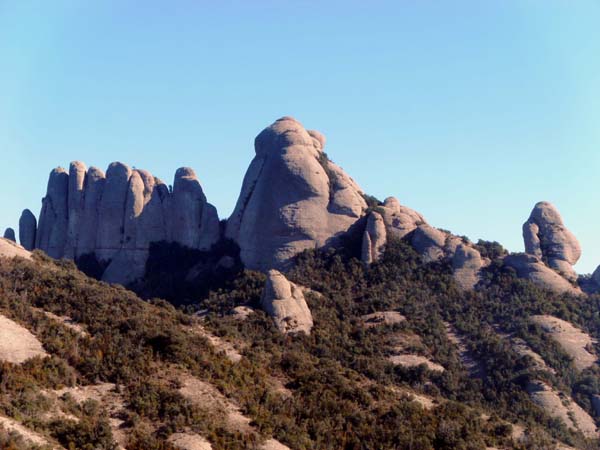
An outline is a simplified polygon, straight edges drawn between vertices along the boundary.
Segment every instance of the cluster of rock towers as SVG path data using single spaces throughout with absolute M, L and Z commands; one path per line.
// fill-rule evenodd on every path
M 174 242 L 193 249 L 207 250 L 221 239 L 232 239 L 239 245 L 241 260 L 247 268 L 267 272 L 274 269 L 285 272 L 290 266 L 293 257 L 304 250 L 332 245 L 352 227 L 363 227 L 362 260 L 368 265 L 381 259 L 389 238 L 408 240 L 427 262 L 445 259 L 450 260 L 458 284 L 465 289 L 474 288 L 481 272 L 490 261 L 482 257 L 475 245 L 459 237 L 429 225 L 422 215 L 390 197 L 376 207 L 368 206 L 363 191 L 341 168 L 330 161 L 324 153 L 325 137 L 317 131 L 307 130 L 295 119 L 284 116 L 262 131 L 255 139 L 255 155 L 246 173 L 234 212 L 222 227 L 215 207 L 209 203 L 193 170 L 188 168 L 177 169 L 172 188 L 146 171 L 131 168 L 121 163 L 112 163 L 106 172 L 74 161 L 68 171 L 58 168 L 51 172 L 38 221 L 30 210 L 24 210 L 19 223 L 19 237 L 22 246 L 29 250 L 40 249 L 53 258 L 78 259 L 85 255 L 93 255 L 106 265 L 103 280 L 127 284 L 144 275 L 150 244 L 161 241 Z M 557 210 L 550 203 L 542 202 L 536 205 L 523 228 L 526 254 L 506 255 L 504 262 L 522 276 L 556 291 L 580 292 L 573 267 L 582 253 L 577 240 L 565 227 Z M 14 232 L 9 229 L 4 237 L 15 240 Z

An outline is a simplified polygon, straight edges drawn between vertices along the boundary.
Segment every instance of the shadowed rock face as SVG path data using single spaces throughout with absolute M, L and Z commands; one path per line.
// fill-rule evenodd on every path
M 332 242 L 362 216 L 367 206 L 362 196 L 362 192 L 355 182 L 336 165 L 328 161 L 322 151 L 326 140 L 320 133 L 306 130 L 299 122 L 290 117 L 283 117 L 262 131 L 255 140 L 256 155 L 246 173 L 236 207 L 228 222 L 226 236 L 236 241 L 241 249 L 241 258 L 247 268 L 265 271 L 272 268 L 284 269 L 289 266 L 291 258 L 305 249 L 325 246 Z
M 4 238 L 16 243 L 16 238 L 14 229 L 10 228 L 7 228 L 5 231 L 3 236 Z
M 522 227 L 526 253 L 542 260 L 550 267 L 556 270 L 566 278 L 572 281 L 577 280 L 577 275 L 572 267 L 579 259 L 581 255 L 581 248 L 576 238 L 564 225 L 558 210 L 551 204 L 547 202 L 539 202 L 534 207 L 529 218 Z
M 22 213 L 19 222 L 19 237 L 21 245 L 27 250 L 31 251 L 35 248 L 37 225 L 37 221 L 35 216 L 29 209 L 25 209 Z
M 379 213 L 374 211 L 369 214 L 366 227 L 363 235 L 361 259 L 364 263 L 369 264 L 379 261 L 383 255 L 385 250 L 385 246 L 387 242 L 387 235 L 386 228 L 383 217 Z
M 39 227 L 36 231 L 35 218 L 27 209 L 20 220 L 21 234 L 24 243 L 43 250 L 54 258 L 77 258 L 87 254 L 94 254 L 97 259 L 108 264 L 103 276 L 105 281 L 127 284 L 144 275 L 150 244 L 154 242 L 167 241 L 177 242 L 190 248 L 207 250 L 219 240 L 219 219 L 215 208 L 207 202 L 199 182 L 193 171 L 188 168 L 179 169 L 175 177 L 174 190 L 172 194 L 166 185 L 146 171 L 131 169 L 124 164 L 117 162 L 110 164 L 106 174 L 94 167 L 88 169 L 82 162 L 72 162 L 68 173 L 62 169 L 56 169 L 51 173 L 48 185 L 48 192 L 43 201 Z
M 41 249 L 53 258 L 62 258 L 64 254 L 68 230 L 68 195 L 69 175 L 63 168 L 56 168 L 51 173 L 49 178 L 46 196 L 42 199 L 42 208 L 39 218 L 39 225 L 36 237 L 36 248 Z
M 267 272 L 267 280 L 261 303 L 262 308 L 273 318 L 277 327 L 281 332 L 286 333 L 304 332 L 309 335 L 313 325 L 313 321 L 311 313 L 306 302 L 301 288 L 287 280 L 284 275 L 274 269 Z

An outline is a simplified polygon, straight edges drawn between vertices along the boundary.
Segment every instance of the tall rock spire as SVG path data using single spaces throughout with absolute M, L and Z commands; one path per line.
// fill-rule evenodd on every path
M 550 202 L 539 202 L 534 207 L 529 218 L 523 225 L 523 234 L 526 253 L 542 260 L 549 266 L 571 281 L 577 280 L 577 275 L 573 267 L 581 257 L 581 249 L 578 240 L 564 225 L 560 213 Z
M 59 167 L 52 171 L 49 178 L 46 195 L 42 201 L 42 208 L 39 219 L 39 227 L 36 236 L 36 247 L 44 251 L 50 256 L 54 258 L 63 258 L 68 232 L 68 185 L 69 175 L 64 169 Z
M 292 257 L 306 249 L 324 246 L 349 229 L 364 213 L 367 207 L 360 188 L 342 169 L 329 161 L 323 151 L 325 139 L 321 133 L 306 130 L 298 121 L 290 117 L 283 117 L 261 132 L 255 140 L 255 156 L 246 173 L 235 209 L 227 224 L 226 236 L 236 241 L 241 249 L 241 258 L 247 268 L 261 270 L 284 269 L 288 266 Z

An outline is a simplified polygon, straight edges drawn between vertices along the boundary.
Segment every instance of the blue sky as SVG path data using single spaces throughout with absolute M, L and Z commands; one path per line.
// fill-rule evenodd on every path
M 210 200 L 224 217 L 231 212 L 253 152 L 253 138 L 279 116 L 291 115 L 328 136 L 327 153 L 361 184 L 364 190 L 382 199 L 390 195 L 422 213 L 431 224 L 471 238 L 497 240 L 513 251 L 522 251 L 521 226 L 538 200 L 549 200 L 559 208 L 568 227 L 580 238 L 584 252 L 577 270 L 590 273 L 600 262 L 600 57 L 600 3 L 594 0 L 394 1 L 224 1 L 0 0 L 0 212 L 0 227 L 16 226 L 21 209 L 27 207 L 38 213 L 50 169 L 77 159 L 104 169 L 114 159 L 149 171 L 169 182 L 178 166 L 194 167 Z

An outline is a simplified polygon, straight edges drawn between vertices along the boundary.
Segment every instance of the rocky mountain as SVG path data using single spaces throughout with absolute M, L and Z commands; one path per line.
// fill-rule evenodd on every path
M 261 131 L 233 214 L 221 223 L 192 168 L 177 169 L 172 187 L 146 172 L 115 161 L 105 172 L 78 162 L 51 171 L 39 218 L 26 208 L 19 221 L 19 246 L 10 228 L 0 242 L 0 446 L 33 444 L 47 448 L 216 449 L 397 449 L 598 448 L 600 417 L 600 319 L 600 268 L 591 276 L 578 276 L 573 268 L 582 253 L 577 239 L 566 227 L 556 207 L 547 202 L 537 203 L 522 228 L 526 253 L 509 253 L 497 242 L 473 241 L 430 224 L 422 215 L 389 196 L 382 202 L 366 194 L 325 152 L 325 136 L 285 116 Z M 77 271 L 78 267 L 106 282 L 98 282 Z

